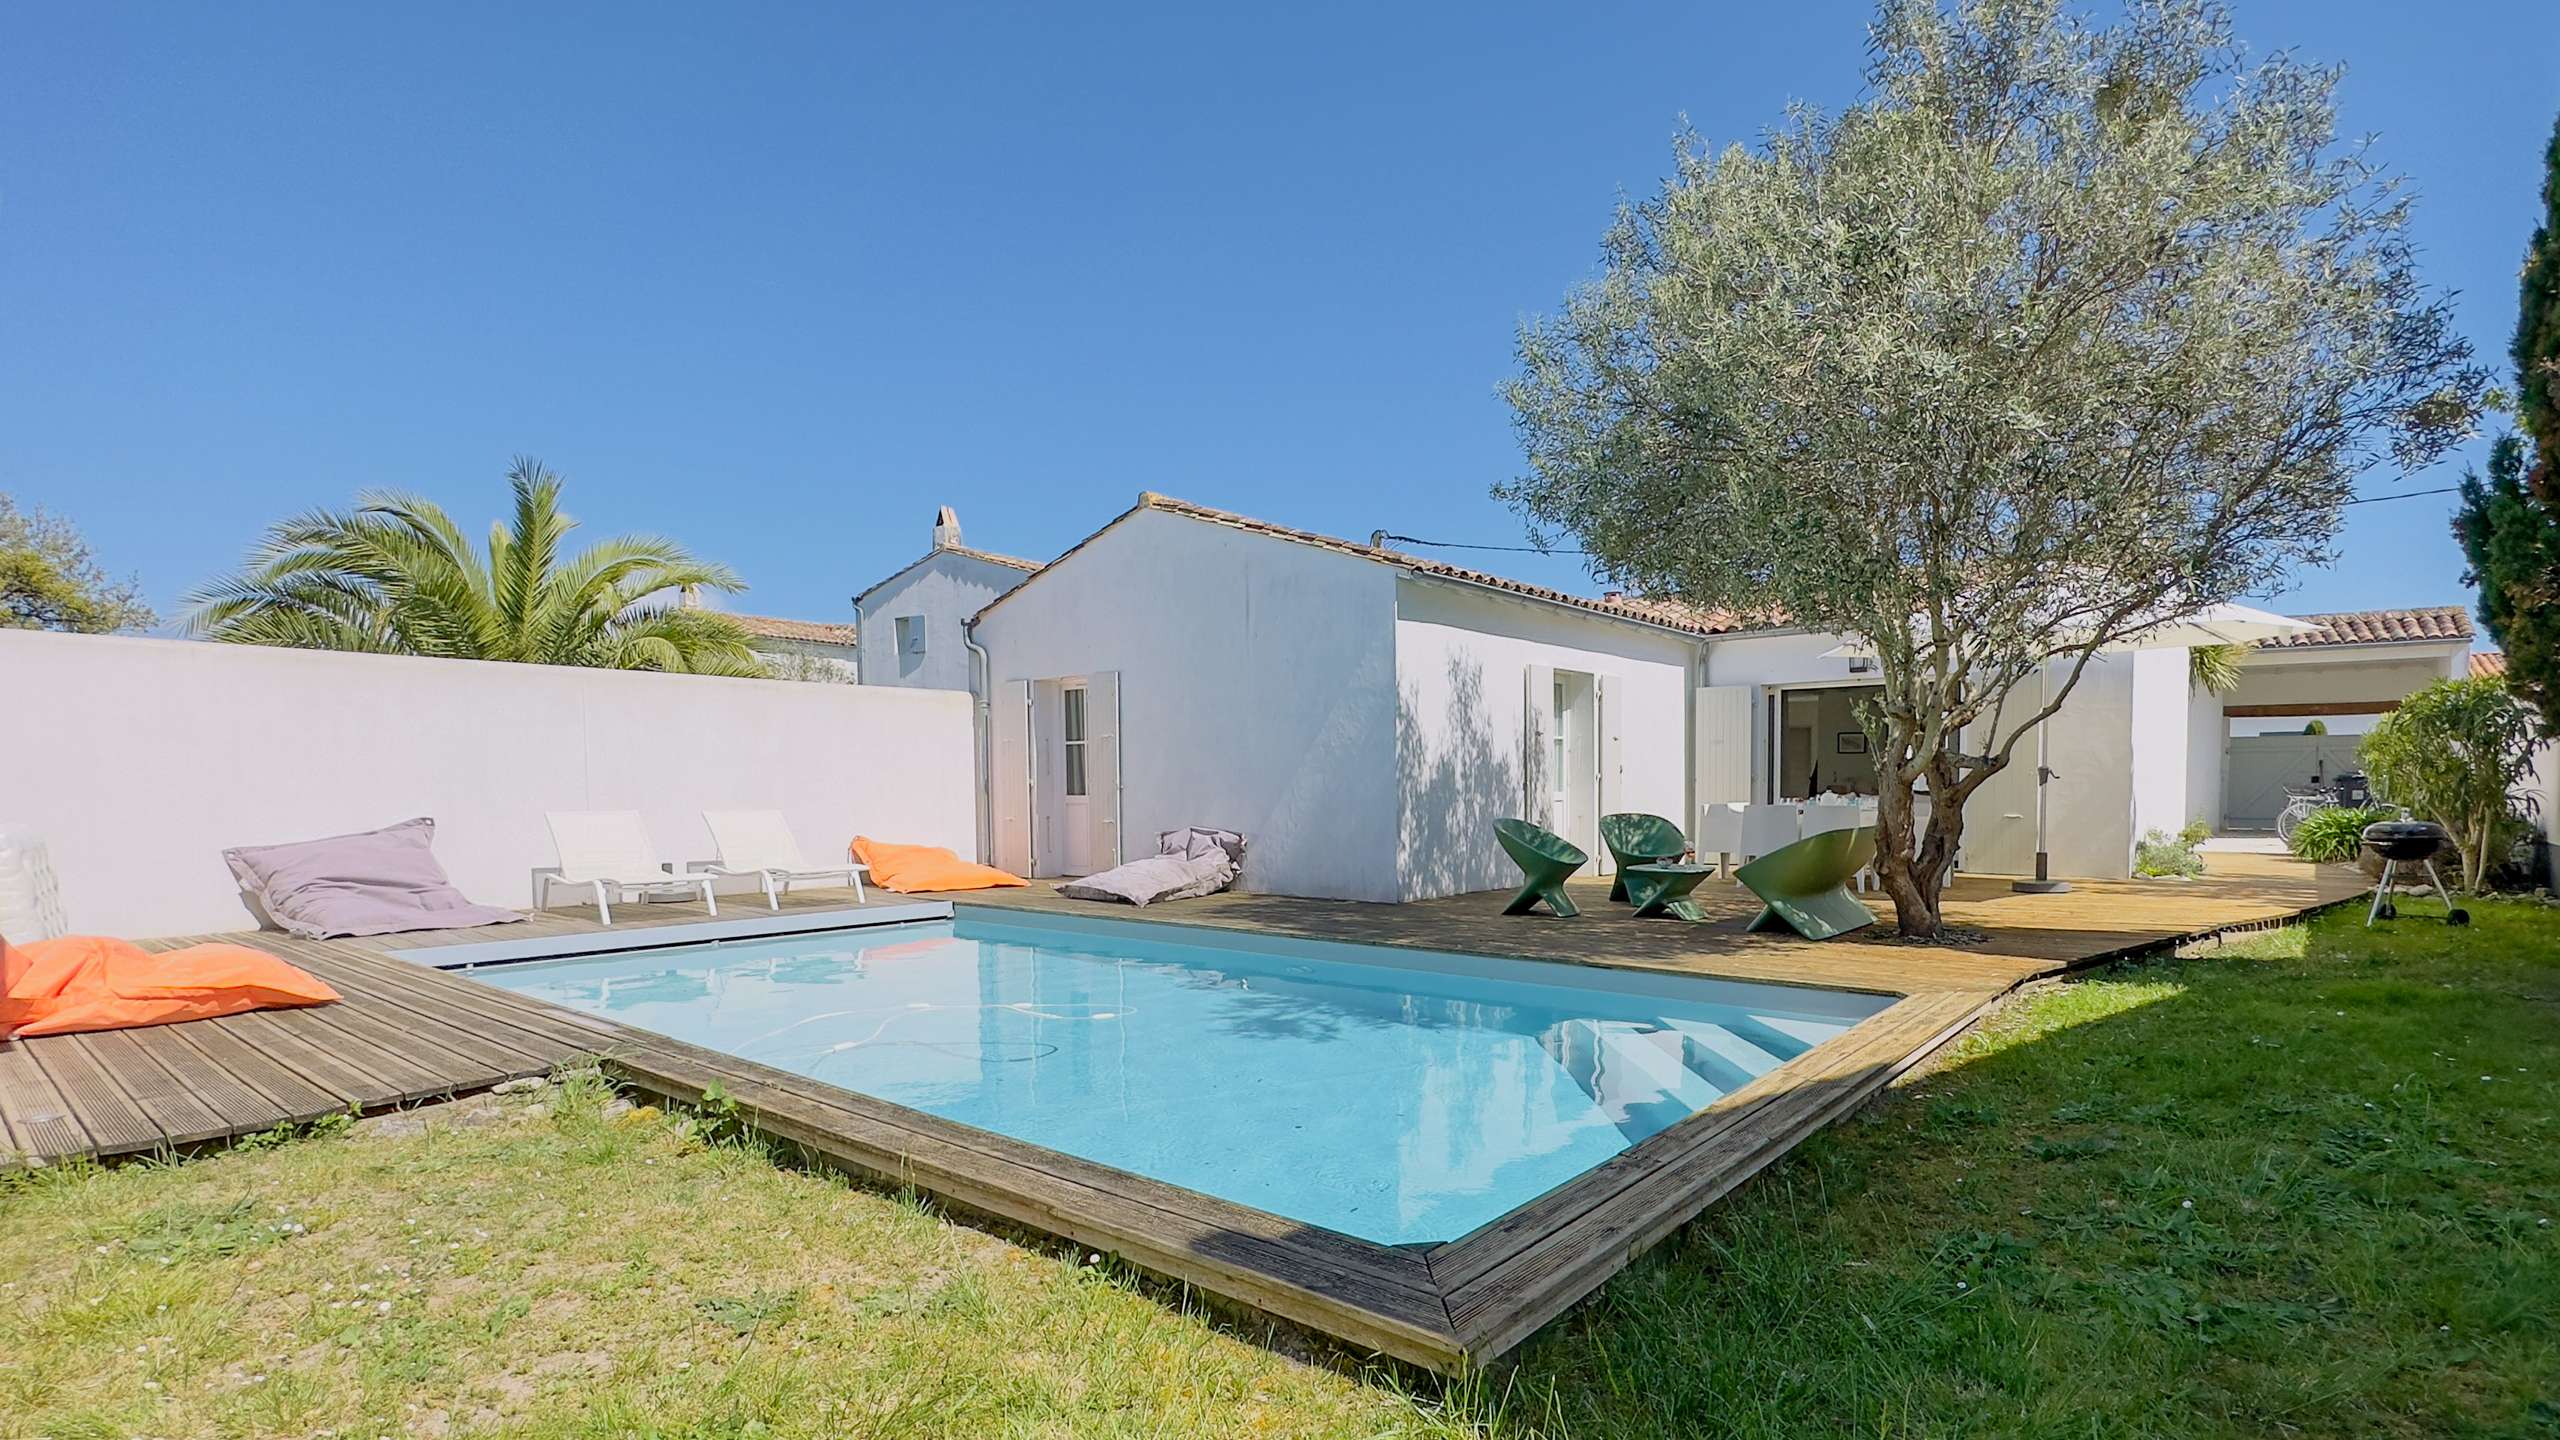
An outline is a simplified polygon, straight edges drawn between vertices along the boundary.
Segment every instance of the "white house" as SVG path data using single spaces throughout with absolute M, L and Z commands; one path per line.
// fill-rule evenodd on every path
M 953 508 L 939 508 L 928 553 L 854 597 L 861 673 L 863 683 L 966 691 L 971 685 L 971 661 L 965 650 L 963 628 L 969 617 L 1040 568 L 1039 562 L 967 547 Z
M 1080 874 L 1150 848 L 1156 831 L 1194 823 L 1242 830 L 1252 842 L 1245 883 L 1261 892 L 1397 901 L 1499 886 L 1510 869 L 1490 838 L 1493 819 L 1528 813 L 1597 852 L 1597 816 L 1620 808 L 1688 814 L 1688 696 L 1707 623 L 1677 608 L 1579 598 L 1449 565 L 1150 495 L 976 615 L 971 632 L 987 654 L 993 860 L 1031 875 Z
M 989 857 L 1038 877 L 1089 872 L 1150 848 L 1157 831 L 1192 824 L 1238 829 L 1253 840 L 1244 885 L 1267 893 L 1399 901 L 1498 887 L 1514 877 L 1491 838 L 1493 819 L 1527 815 L 1599 856 L 1597 817 L 1617 810 L 1651 811 L 1693 825 L 1703 804 L 1874 792 L 1874 772 L 1856 710 L 1877 679 L 1829 633 L 1753 626 L 1656 601 L 1572 596 L 1462 567 L 1151 495 L 978 612 L 966 631 L 981 653 Z M 2381 712 L 2467 654 L 2468 622 L 2448 611 L 2423 613 L 2424 641 L 2366 617 L 2318 617 L 2331 629 L 2252 652 L 2240 691 L 2218 698 L 2190 683 L 2187 651 L 2172 647 L 2103 656 L 2091 664 L 2045 734 L 2051 864 L 2056 875 L 2124 877 L 2143 833 L 2223 820 L 2226 767 L 2254 786 L 2253 737 L 2231 734 L 2288 704 Z M 2035 758 L 2030 748 L 1968 803 L 1965 869 L 2028 874 L 2037 849 Z
M 777 678 L 850 683 L 858 678 L 857 628 L 850 624 L 798 620 L 775 617 L 735 614 L 729 617 L 746 632 L 748 647 L 763 659 Z
M 2225 737 L 2221 766 L 2200 768 L 2191 809 L 2227 828 L 2266 829 L 2285 803 L 2285 787 L 2320 783 L 2356 767 L 2355 752 L 2365 731 L 2409 694 L 2432 682 L 2474 674 L 2474 656 L 2471 617 L 2459 606 L 2306 615 L 2322 629 L 2255 647 L 2233 692 L 2214 700 L 2206 729 Z M 2324 733 L 2304 733 L 2315 719 Z

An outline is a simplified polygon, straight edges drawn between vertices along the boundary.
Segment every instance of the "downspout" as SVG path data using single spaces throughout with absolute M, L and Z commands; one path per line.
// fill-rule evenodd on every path
M 854 596 L 851 601 L 855 641 L 855 680 L 858 684 L 863 682 L 861 653 L 860 646 L 865 624 L 861 596 Z
M 963 620 L 963 644 L 971 656 L 970 685 L 973 701 L 973 736 L 977 774 L 974 786 L 978 853 L 981 862 L 992 862 L 991 775 L 991 713 L 992 663 L 990 655 L 974 636 L 975 616 Z

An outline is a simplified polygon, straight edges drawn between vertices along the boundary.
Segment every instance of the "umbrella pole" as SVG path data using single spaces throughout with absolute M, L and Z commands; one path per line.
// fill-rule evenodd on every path
M 2046 718 L 2038 722 L 2036 811 L 2037 847 L 2034 878 L 2013 881 L 2012 890 L 2019 893 L 2044 894 L 2069 892 L 2069 883 L 2051 878 L 2049 864 L 2047 787 L 2053 774 L 2047 763 Z M 2039 711 L 2045 707 L 2047 700 L 2050 656 L 2039 664 Z

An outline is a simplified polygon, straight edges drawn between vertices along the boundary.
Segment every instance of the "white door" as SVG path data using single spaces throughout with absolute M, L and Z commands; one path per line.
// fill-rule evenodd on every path
M 1057 828 L 1062 841 L 1061 872 L 1079 877 L 1095 871 L 1089 755 L 1089 690 L 1083 683 L 1071 683 L 1061 691 L 1060 757 L 1062 788 L 1062 823 Z

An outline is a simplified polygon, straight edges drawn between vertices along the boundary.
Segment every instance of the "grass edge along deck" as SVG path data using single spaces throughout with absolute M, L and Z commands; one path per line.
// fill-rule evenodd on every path
M 89 1037 L 48 1037 L 0 1046 L 0 1140 L 23 1157 L 167 1150 L 323 1116 L 457 1094 L 593 1058 L 636 1087 L 691 1104 L 717 1085 L 755 1127 L 824 1161 L 1123 1258 L 1136 1267 L 1354 1345 L 1446 1373 L 1493 1362 L 1597 1289 L 1636 1257 L 1822 1127 L 1857 1107 L 1954 1038 L 2014 986 L 1876 984 L 1894 1003 L 1647 1140 L 1453 1241 L 1392 1247 L 1323 1230 L 474 981 L 431 962 L 468 953 L 448 941 L 392 949 L 261 933 L 218 937 L 267 949 L 338 986 L 346 1002 Z M 850 924 L 899 921 L 814 894 L 790 908 L 833 908 Z M 2300 914 L 2336 901 L 2330 894 L 2287 898 L 2252 920 Z M 593 928 L 555 911 L 536 922 L 563 938 Z M 2218 916 L 2188 934 L 2225 928 Z

